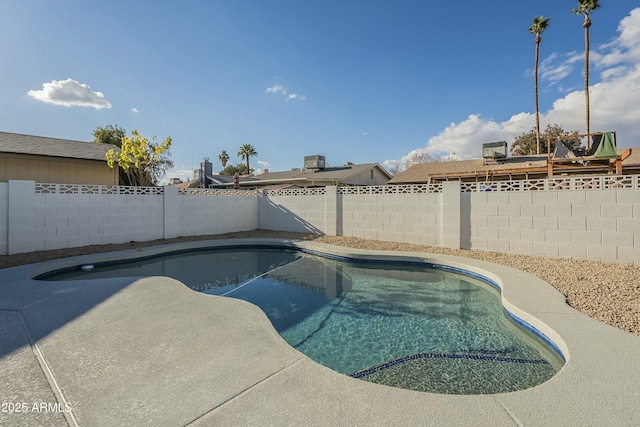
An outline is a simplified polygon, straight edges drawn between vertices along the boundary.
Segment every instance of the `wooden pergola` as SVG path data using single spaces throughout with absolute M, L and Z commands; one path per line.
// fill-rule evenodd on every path
M 626 150 L 623 154 L 618 154 L 616 158 L 597 158 L 592 155 L 588 156 L 578 156 L 566 158 L 551 158 L 551 137 L 547 141 L 548 144 L 547 149 L 548 153 L 547 162 L 547 174 L 549 178 L 557 174 L 581 172 L 597 172 L 605 168 L 608 174 L 622 174 L 622 161 L 631 155 L 631 149 Z M 604 135 L 605 132 L 595 132 L 597 133 L 565 135 L 564 137 L 577 138 L 581 138 L 586 137 L 588 142 L 591 137 Z M 614 137 L 614 144 L 617 140 L 617 136 L 615 131 L 611 132 Z M 558 136 L 557 141 L 562 140 L 563 136 Z M 587 149 L 589 148 L 589 144 L 587 143 Z

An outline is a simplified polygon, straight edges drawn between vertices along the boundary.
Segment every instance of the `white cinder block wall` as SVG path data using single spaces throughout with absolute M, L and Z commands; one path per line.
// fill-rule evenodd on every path
M 412 194 L 341 194 L 342 214 L 342 235 L 376 240 L 415 243 L 429 245 L 442 245 L 441 220 L 441 206 L 442 194 L 436 193 Z
M 235 196 L 213 196 L 179 195 L 175 186 L 139 194 L 89 194 L 98 192 L 94 186 L 85 188 L 86 193 L 65 187 L 63 191 L 53 191 L 37 192 L 34 181 L 11 181 L 0 184 L 0 254 L 7 254 L 85 246 L 95 244 L 125 243 L 133 241 L 146 241 L 181 236 L 222 234 L 228 232 L 258 229 L 257 198 L 254 193 Z
M 178 195 L 176 202 L 178 209 L 179 217 L 173 220 L 179 223 L 179 236 L 207 235 L 220 234 L 231 232 L 253 230 L 258 228 L 258 201 L 256 196 L 204 196 Z
M 611 190 L 574 190 L 470 193 L 470 221 L 471 249 L 544 256 L 622 262 L 640 264 L 640 190 L 625 189 Z
M 309 189 L 227 195 L 206 193 L 180 194 L 175 186 L 141 194 L 91 194 L 37 191 L 33 181 L 12 181 L 0 184 L 0 254 L 6 254 L 107 243 L 122 243 L 180 236 L 207 235 L 258 229 L 321 233 L 438 246 L 555 257 L 624 262 L 640 265 L 640 182 L 638 175 L 628 178 L 633 188 L 541 190 L 472 191 L 457 182 L 444 183 L 440 189 L 422 186 L 393 186 Z
M 35 201 L 35 250 L 48 250 L 97 244 L 124 243 L 134 241 L 154 240 L 163 237 L 162 195 L 114 195 L 92 194 L 35 194 Z
M 260 228 L 296 232 L 311 232 L 388 241 L 418 243 L 430 245 L 440 245 L 442 240 L 441 234 L 441 194 L 434 193 L 406 194 L 371 194 L 339 192 L 337 187 L 327 187 L 325 191 L 309 194 L 308 190 L 302 189 L 297 192 L 292 190 L 263 194 L 260 203 Z
M 334 234 L 327 232 L 327 219 L 325 215 L 326 209 L 326 194 L 300 194 L 288 195 L 261 195 L 259 198 L 259 228 L 262 229 L 309 233 L 313 233 Z
M 337 192 L 336 212 L 325 212 L 325 217 L 336 217 L 336 233 L 327 233 L 322 227 L 322 221 L 314 221 L 314 212 L 330 207 L 326 195 L 297 195 L 291 190 L 288 195 L 263 197 L 261 228 L 289 231 L 308 231 L 316 229 L 326 233 L 387 241 L 418 243 L 428 245 L 540 256 L 598 260 L 640 264 L 640 189 L 616 189 L 462 192 L 459 181 L 443 183 L 442 193 L 380 192 Z

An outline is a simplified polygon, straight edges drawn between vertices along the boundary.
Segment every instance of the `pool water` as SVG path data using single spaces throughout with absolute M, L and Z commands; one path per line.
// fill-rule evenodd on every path
M 181 281 L 191 288 L 204 293 L 242 299 L 259 306 L 267 315 L 275 328 L 289 344 L 314 360 L 336 371 L 375 383 L 421 391 L 455 394 L 490 394 L 525 389 L 545 382 L 562 368 L 564 361 L 557 352 L 511 319 L 501 304 L 499 291 L 485 281 L 455 272 L 425 266 L 353 262 L 326 258 L 289 250 L 245 248 L 180 254 L 119 265 L 95 268 L 89 272 L 74 271 L 54 276 L 55 280 L 83 279 L 107 277 L 165 275 Z

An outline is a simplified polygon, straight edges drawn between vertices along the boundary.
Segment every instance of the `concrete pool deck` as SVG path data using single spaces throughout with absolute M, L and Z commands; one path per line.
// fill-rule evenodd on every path
M 423 253 L 366 251 L 306 241 L 295 242 L 272 239 L 238 239 L 180 243 L 127 251 L 62 259 L 0 270 L 0 425 L 95 426 L 324 425 L 435 425 L 529 426 L 640 425 L 640 338 L 590 318 L 566 305 L 563 295 L 538 278 L 510 268 L 476 260 Z M 483 274 L 503 286 L 503 305 L 550 337 L 563 351 L 568 363 L 550 381 L 526 390 L 502 394 L 465 396 L 424 393 L 378 385 L 344 376 L 322 366 L 286 344 L 259 308 L 239 300 L 201 294 L 172 279 L 161 277 L 49 282 L 32 280 L 38 274 L 67 266 L 152 255 L 170 250 L 244 244 L 284 244 L 344 256 L 419 260 L 455 266 Z

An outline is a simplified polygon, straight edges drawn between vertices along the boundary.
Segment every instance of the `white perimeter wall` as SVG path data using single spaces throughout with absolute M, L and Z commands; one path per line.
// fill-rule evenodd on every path
M 441 194 L 343 194 L 341 198 L 342 210 L 342 235 L 354 237 L 387 241 L 407 242 L 438 246 L 442 244 L 442 217 Z
M 476 184 L 471 190 L 459 182 L 448 182 L 425 190 L 425 186 L 396 186 L 327 188 L 327 194 L 309 195 L 306 189 L 268 192 L 263 197 L 260 227 L 286 231 L 310 231 L 317 230 L 330 235 L 340 235 L 387 241 L 414 243 L 445 247 L 553 257 L 621 262 L 640 265 L 640 176 L 632 176 L 608 184 L 604 178 L 599 184 L 591 177 L 586 184 L 577 179 L 569 185 L 567 179 L 563 177 L 565 187 L 560 190 L 543 189 L 551 184 L 537 182 L 507 183 L 502 191 L 494 185 L 492 191 L 483 191 L 483 184 Z M 327 223 L 327 218 L 335 218 L 335 227 Z M 596 188 L 577 189 L 582 183 Z
M 327 207 L 327 199 L 331 197 L 326 194 L 325 188 L 320 189 L 314 189 L 299 191 L 284 191 L 277 194 L 265 196 L 262 192 L 260 196 L 259 217 L 259 228 L 262 229 L 335 235 L 335 220 L 327 219 L 327 214 L 332 212 Z M 335 187 L 325 187 L 330 192 L 334 192 L 333 200 L 335 200 Z M 335 218 L 335 202 L 332 206 Z M 327 224 L 332 225 L 330 229 Z
M 165 212 L 171 213 L 166 218 L 166 237 L 221 234 L 231 232 L 253 230 L 258 228 L 258 199 L 256 194 L 252 192 L 246 192 L 230 193 L 233 195 L 206 195 L 178 194 L 178 188 L 169 186 L 165 190 Z
M 257 213 L 257 198 L 254 192 L 239 192 L 232 196 L 213 196 L 201 194 L 195 191 L 190 194 L 179 194 L 177 187 L 170 187 L 142 190 L 141 194 L 90 194 L 104 191 L 108 187 L 61 185 L 58 190 L 47 184 L 38 184 L 38 191 L 33 181 L 11 181 L 0 184 L 0 254 L 8 254 L 75 247 L 97 244 L 124 243 L 135 241 L 145 241 L 182 236 L 223 234 L 228 232 L 252 230 L 258 228 Z M 123 191 L 138 192 L 129 187 Z
M 471 249 L 545 256 L 622 262 L 640 264 L 640 190 L 627 189 L 581 190 L 475 193 L 470 193 L 470 221 Z
M 21 242 L 25 247 L 32 246 L 35 251 L 92 245 L 151 240 L 163 238 L 162 195 L 130 195 L 34 194 L 34 216 L 28 220 L 33 222 L 34 235 L 29 236 L 32 243 L 25 239 Z M 19 236 L 15 236 L 14 243 Z
M 351 236 L 384 241 L 416 243 L 435 246 L 557 257 L 623 262 L 640 265 L 640 175 L 613 180 L 606 177 L 585 179 L 563 178 L 561 190 L 548 189 L 559 183 L 544 180 L 513 182 L 492 186 L 492 191 L 483 191 L 484 184 L 451 182 L 435 185 L 351 187 L 331 187 L 259 192 L 217 192 L 197 190 L 186 193 L 170 186 L 140 194 L 89 194 L 37 191 L 33 181 L 12 181 L 0 184 L 0 254 L 6 254 L 108 243 L 123 243 L 181 236 L 220 234 L 229 232 L 263 229 Z

